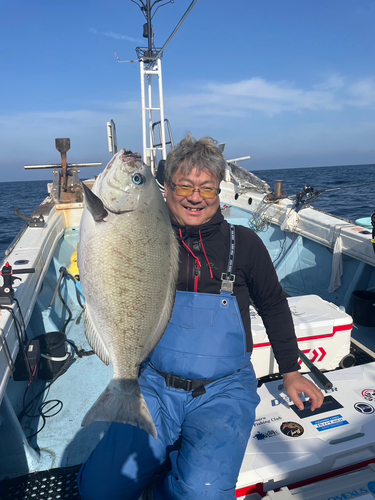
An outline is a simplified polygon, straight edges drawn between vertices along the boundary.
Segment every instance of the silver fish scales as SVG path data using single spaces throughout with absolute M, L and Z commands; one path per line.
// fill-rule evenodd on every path
M 166 329 L 173 307 L 178 268 L 178 245 L 173 232 L 165 202 L 149 168 L 142 161 L 139 155 L 122 150 L 115 155 L 95 182 L 91 192 L 85 185 L 86 206 L 81 221 L 78 260 L 82 290 L 85 297 L 85 334 L 92 348 L 104 363 L 113 365 L 113 379 L 86 415 L 81 425 L 88 425 L 95 421 L 119 422 L 137 425 L 156 438 L 157 432 L 138 383 L 139 366 L 156 345 Z

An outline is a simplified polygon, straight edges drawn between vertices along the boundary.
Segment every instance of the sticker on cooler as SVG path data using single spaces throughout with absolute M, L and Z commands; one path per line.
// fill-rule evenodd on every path
M 319 432 L 324 431 L 331 430 L 338 427 L 344 426 L 349 424 L 349 422 L 343 418 L 341 414 L 340 414 L 329 417 L 313 421 L 311 423 Z
M 272 413 L 270 414 L 258 417 L 256 419 L 253 426 L 255 428 L 265 425 L 269 424 L 273 424 L 278 421 L 282 420 L 282 418 L 279 413 Z
M 312 363 L 318 362 L 316 363 L 322 362 L 325 357 L 327 353 L 326 352 L 323 347 L 319 347 L 316 349 L 306 349 L 302 350 L 302 351 L 309 359 Z M 302 360 L 300 359 L 298 364 L 302 365 Z
M 361 395 L 368 401 L 375 401 L 375 390 L 373 389 L 365 389 L 361 391 Z
M 275 436 L 279 434 L 278 429 L 278 422 L 282 420 L 282 417 L 277 413 L 273 413 L 265 415 L 259 417 L 255 420 L 252 432 L 252 438 L 253 438 L 259 441 L 264 441 L 264 440 Z
M 354 407 L 359 413 L 364 414 L 372 414 L 375 412 L 375 408 L 371 405 L 368 403 L 362 402 L 358 402 L 354 404 Z
M 292 438 L 299 437 L 304 433 L 304 429 L 303 426 L 295 422 L 287 421 L 289 422 L 283 422 L 280 427 L 281 432 L 287 436 Z
M 268 438 L 273 437 L 279 434 L 277 431 L 273 430 L 267 430 L 269 431 L 262 432 L 258 431 L 253 437 L 253 438 L 258 440 L 259 441 L 263 441 Z

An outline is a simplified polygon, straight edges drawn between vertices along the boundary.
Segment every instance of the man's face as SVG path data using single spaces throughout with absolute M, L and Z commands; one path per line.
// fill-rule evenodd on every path
M 219 188 L 219 180 L 211 175 L 206 169 L 200 172 L 195 167 L 189 174 L 183 173 L 179 169 L 173 177 L 172 182 L 176 185 L 190 187 L 195 189 L 192 195 L 186 197 L 177 194 L 173 188 L 173 184 L 169 185 L 165 183 L 166 202 L 172 218 L 179 224 L 183 226 L 198 226 L 206 223 L 214 216 L 220 205 L 220 200 L 218 195 L 211 199 L 203 198 L 198 190 L 202 188 Z

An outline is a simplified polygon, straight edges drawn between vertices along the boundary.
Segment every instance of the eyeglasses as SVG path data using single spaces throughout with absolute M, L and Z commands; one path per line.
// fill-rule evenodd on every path
M 177 195 L 181 196 L 188 197 L 192 196 L 194 192 L 198 191 L 201 197 L 205 199 L 213 199 L 221 192 L 220 188 L 205 187 L 197 189 L 193 187 L 178 185 L 171 181 L 170 180 L 170 185 L 172 190 L 176 192 Z

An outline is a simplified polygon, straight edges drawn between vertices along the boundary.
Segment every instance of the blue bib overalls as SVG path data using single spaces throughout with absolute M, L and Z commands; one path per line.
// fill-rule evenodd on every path
M 168 472 L 156 478 L 153 488 L 154 500 L 191 499 L 202 498 L 216 500 L 235 500 L 235 485 L 255 416 L 255 409 L 259 401 L 256 389 L 257 383 L 250 359 L 250 354 L 246 352 L 246 336 L 236 298 L 228 291 L 223 291 L 219 294 L 210 294 L 178 291 L 171 319 L 167 329 L 158 345 L 143 364 L 139 380 L 142 392 L 155 423 L 158 434 L 157 440 L 135 426 L 113 423 L 80 472 L 79 480 L 80 492 L 83 500 L 138 500 L 143 490 L 160 470 L 162 464 L 169 459 Z M 229 272 L 223 274 L 224 278 L 234 276 Z M 227 289 L 229 278 L 222 288 Z

